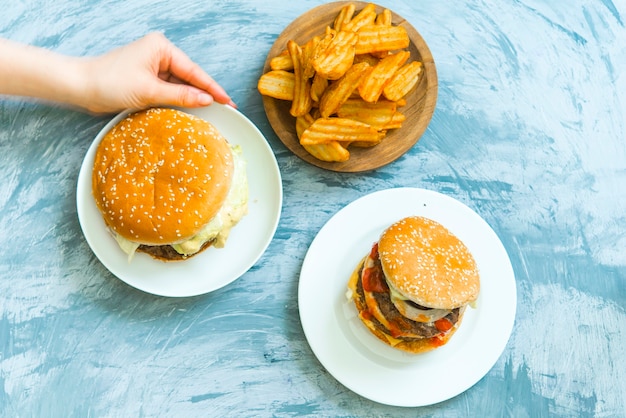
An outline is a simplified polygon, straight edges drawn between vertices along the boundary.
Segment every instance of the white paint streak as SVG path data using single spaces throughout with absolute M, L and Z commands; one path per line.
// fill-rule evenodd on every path
M 473 183 L 495 181 L 513 185 L 508 216 L 500 219 L 508 230 L 521 234 L 541 234 L 548 229 L 559 228 L 559 234 L 574 236 L 570 243 L 551 243 L 571 252 L 589 252 L 599 264 L 614 266 L 626 266 L 625 236 L 620 225 L 626 224 L 626 194 L 615 192 L 623 189 L 626 179 L 623 165 L 626 160 L 626 102 L 622 93 L 626 90 L 626 50 L 623 46 L 623 24 L 601 3 L 569 5 L 567 11 L 545 2 L 521 2 L 491 9 L 488 4 L 467 5 L 460 12 L 456 3 L 443 4 L 433 12 L 442 15 L 423 18 L 446 20 L 440 32 L 428 39 L 438 65 L 442 95 L 449 100 L 438 101 L 438 111 L 454 119 L 437 121 L 431 127 L 438 136 L 431 146 L 442 148 L 441 160 L 431 160 L 425 168 L 427 173 L 441 173 L 441 162 L 446 160 L 462 179 L 472 179 Z M 462 145 L 454 149 L 450 146 L 458 141 L 458 135 L 462 135 Z M 457 51 L 456 55 L 445 54 L 449 50 Z
M 518 321 L 510 341 L 510 355 L 514 370 L 527 368 L 531 379 L 533 392 L 554 402 L 555 406 L 553 413 L 562 416 L 581 410 L 581 398 L 597 398 L 595 416 L 616 417 L 626 410 L 626 370 L 621 366 L 626 355 L 626 312 L 623 307 L 583 293 L 573 288 L 565 288 L 559 284 L 536 285 L 520 297 Z
M 4 390 L 18 400 L 21 396 L 26 398 L 30 395 L 31 389 L 35 387 L 40 383 L 42 375 L 36 371 L 40 367 L 45 363 L 47 355 L 38 350 L 30 350 L 18 355 L 12 356 L 6 359 L 0 359 L 0 376 L 5 376 L 4 383 Z

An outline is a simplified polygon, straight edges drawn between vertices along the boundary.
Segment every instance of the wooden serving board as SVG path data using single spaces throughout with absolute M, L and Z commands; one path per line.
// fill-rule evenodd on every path
M 432 117 L 436 105 L 438 85 L 436 67 L 431 53 L 425 41 L 414 27 L 406 20 L 392 11 L 392 24 L 404 27 L 407 31 L 411 42 L 409 48 L 411 60 L 422 61 L 424 68 L 418 84 L 406 97 L 407 105 L 398 109 L 407 116 L 402 128 L 390 131 L 381 143 L 371 148 L 350 148 L 350 159 L 345 162 L 326 162 L 318 160 L 307 152 L 299 143 L 295 128 L 295 119 L 289 112 L 291 102 L 263 96 L 263 102 L 266 114 L 273 129 L 284 145 L 300 158 L 318 167 L 339 172 L 361 172 L 376 169 L 396 160 L 410 149 L 424 133 Z M 279 35 L 269 52 L 262 72 L 268 72 L 270 60 L 286 49 L 288 40 L 293 40 L 302 45 L 314 36 L 323 34 L 327 26 L 332 26 L 334 20 L 341 9 L 348 2 L 333 2 L 316 7 L 297 18 Z M 353 2 L 356 7 L 355 15 L 368 3 L 364 2 Z M 377 5 L 377 12 L 381 12 L 384 8 Z

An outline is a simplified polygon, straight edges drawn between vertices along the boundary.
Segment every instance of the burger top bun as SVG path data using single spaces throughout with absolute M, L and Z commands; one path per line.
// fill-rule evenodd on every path
M 192 237 L 217 214 L 229 191 L 234 167 L 230 145 L 209 122 L 178 110 L 163 108 L 154 108 L 129 114 L 104 136 L 96 151 L 92 180 L 93 195 L 107 225 L 124 238 L 141 244 L 158 245 L 178 243 Z
M 474 259 L 466 246 L 454 235 L 442 225 L 430 219 L 415 216 L 403 219 L 390 226 L 381 236 L 378 247 L 382 268 L 390 286 L 405 297 L 421 306 L 438 309 L 452 309 L 463 306 L 477 299 L 480 288 L 479 273 Z

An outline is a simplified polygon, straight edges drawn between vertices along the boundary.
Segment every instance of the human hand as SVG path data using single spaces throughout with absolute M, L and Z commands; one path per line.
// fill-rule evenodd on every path
M 236 107 L 224 89 L 195 63 L 181 50 L 172 43 L 161 33 L 151 33 L 134 42 L 111 51 L 98 57 L 86 59 L 86 88 L 82 106 L 95 113 L 113 112 L 129 108 L 144 108 L 149 106 L 168 105 L 187 107 L 196 107 L 209 105 L 215 101 Z

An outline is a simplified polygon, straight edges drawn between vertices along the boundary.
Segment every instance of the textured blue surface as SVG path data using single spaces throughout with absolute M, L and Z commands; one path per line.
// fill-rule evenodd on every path
M 162 31 L 219 81 L 266 136 L 276 154 L 283 176 L 284 208 L 277 234 L 261 260 L 239 280 L 212 294 L 186 299 L 161 299 L 130 288 L 107 272 L 93 255 L 82 237 L 75 210 L 75 191 L 78 169 L 90 142 L 108 120 L 49 105 L 7 98 L 0 100 L 0 233 L 5 243 L 0 253 L 0 416 L 13 416 L 472 416 L 626 416 L 626 5 L 625 1 L 466 1 L 444 2 L 380 1 L 410 21 L 429 43 L 437 65 L 440 86 L 437 108 L 426 134 L 411 151 L 393 164 L 370 173 L 351 175 L 327 172 L 303 163 L 280 143 L 267 121 L 255 86 L 268 50 L 286 24 L 321 1 L 285 1 L 68 1 L 27 0 L 2 4 L 0 35 L 74 55 L 95 55 L 131 41 L 152 30 Z M 297 282 L 304 255 L 315 234 L 334 213 L 352 200 L 374 191 L 397 186 L 416 186 L 443 192 L 467 204 L 487 220 L 501 238 L 511 258 L 517 279 L 518 299 L 516 324 L 507 348 L 489 374 L 468 391 L 448 401 L 418 410 L 383 406 L 357 396 L 336 381 L 317 361 L 306 342 L 297 313 Z

